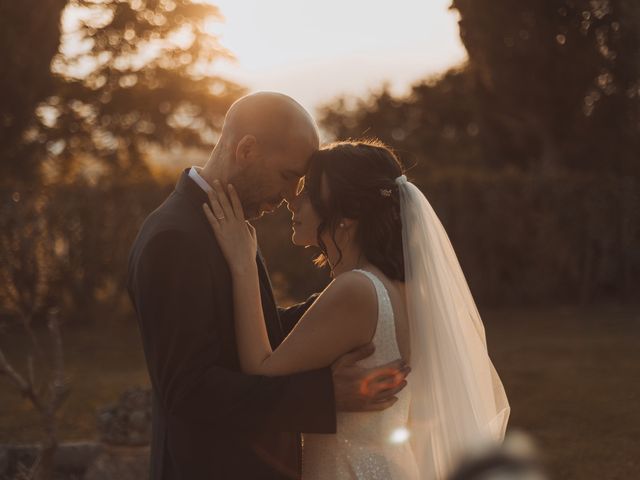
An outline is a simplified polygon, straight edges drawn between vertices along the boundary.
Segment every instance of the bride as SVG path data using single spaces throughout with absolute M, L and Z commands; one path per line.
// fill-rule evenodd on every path
M 383 364 L 401 356 L 411 365 L 412 375 L 393 408 L 378 412 L 337 412 L 337 434 L 304 434 L 303 479 L 444 479 L 466 452 L 485 444 L 502 441 L 510 411 L 503 387 L 488 356 L 483 326 L 451 244 L 437 216 L 420 190 L 405 178 L 397 157 L 384 144 L 374 141 L 352 141 L 334 143 L 313 154 L 302 190 L 287 205 L 292 214 L 293 240 L 295 245 L 319 247 L 321 253 L 315 263 L 329 266 L 333 279 L 277 349 L 271 350 L 261 308 L 258 274 L 255 260 L 257 245 L 254 228 L 245 221 L 242 205 L 232 184 L 225 189 L 218 182 L 203 208 L 232 272 L 237 346 L 243 371 L 250 374 L 283 375 L 325 367 L 347 352 L 371 341 L 376 347 L 375 353 L 361 362 L 366 365 Z M 363 384 L 362 391 L 381 387 Z

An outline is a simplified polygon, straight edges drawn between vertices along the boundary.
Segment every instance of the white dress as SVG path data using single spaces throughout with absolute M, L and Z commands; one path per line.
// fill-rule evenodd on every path
M 384 479 L 418 479 L 417 466 L 407 438 L 408 432 L 408 418 L 410 398 L 409 390 L 405 388 L 397 395 L 398 401 L 391 407 L 381 412 L 337 412 L 337 434 L 303 434 L 302 480 L 365 479 L 369 480 Z M 383 283 L 373 273 L 363 270 L 353 270 L 363 274 L 371 280 L 375 287 L 378 299 L 378 323 L 373 339 L 375 353 L 359 362 L 362 366 L 371 367 L 378 366 L 400 358 L 400 354 L 396 339 L 393 309 L 388 293 Z

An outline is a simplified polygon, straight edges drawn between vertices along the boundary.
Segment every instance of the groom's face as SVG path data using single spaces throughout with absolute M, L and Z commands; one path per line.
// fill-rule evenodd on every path
M 317 144 L 309 139 L 298 138 L 276 146 L 271 145 L 266 147 L 249 163 L 231 179 L 241 199 L 246 217 L 250 219 L 254 219 L 273 211 L 285 200 L 295 197 L 300 183 L 306 172 L 310 156 L 318 148 Z

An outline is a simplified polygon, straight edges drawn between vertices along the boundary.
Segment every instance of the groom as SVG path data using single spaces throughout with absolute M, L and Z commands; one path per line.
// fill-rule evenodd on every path
M 290 97 L 273 93 L 257 93 L 238 100 L 228 111 L 218 143 L 205 167 L 184 170 L 173 193 L 146 219 L 134 243 L 129 260 L 128 289 L 137 314 L 153 393 L 153 436 L 151 454 L 151 480 L 272 479 L 300 478 L 302 465 L 301 432 L 335 434 L 337 411 L 369 411 L 386 409 L 396 401 L 395 395 L 407 384 L 403 381 L 372 396 L 362 384 L 387 376 L 390 367 L 404 378 L 409 370 L 400 360 L 376 369 L 366 369 L 354 363 L 374 352 L 371 344 L 340 358 L 329 368 L 280 377 L 265 377 L 240 373 L 235 337 L 231 278 L 227 264 L 201 209 L 215 178 L 234 185 L 242 201 L 246 218 L 256 218 L 294 196 L 301 177 L 305 174 L 309 157 L 319 146 L 317 127 L 307 112 Z M 271 344 L 275 350 L 314 299 L 287 309 L 277 309 L 266 269 L 258 253 L 262 307 Z

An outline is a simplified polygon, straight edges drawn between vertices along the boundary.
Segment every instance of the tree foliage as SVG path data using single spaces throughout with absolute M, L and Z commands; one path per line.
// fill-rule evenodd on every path
M 11 2 L 10 15 L 3 22 L 16 24 L 15 32 L 6 32 L 3 42 L 15 61 L 26 65 L 21 71 L 10 72 L 1 95 L 10 99 L 24 90 L 33 91 L 31 101 L 18 102 L 3 114 L 4 123 L 11 126 L 1 134 L 8 144 L 3 147 L 3 167 L 15 178 L 33 178 L 42 172 L 41 165 L 46 165 L 46 173 L 64 177 L 81 161 L 88 159 L 112 173 L 144 170 L 144 157 L 153 147 L 166 148 L 185 146 L 198 148 L 214 144 L 226 109 L 242 92 L 241 87 L 215 74 L 216 61 L 231 56 L 207 28 L 222 18 L 216 6 L 184 0 L 71 0 L 50 15 L 41 7 L 36 8 L 29 2 Z M 32 67 L 29 54 L 34 40 L 19 32 L 23 23 L 34 24 L 33 16 L 39 19 L 50 29 L 61 22 L 64 26 L 62 37 L 54 31 L 47 35 L 52 44 L 59 45 L 54 55 L 39 53 Z M 24 15 L 30 8 L 41 12 L 41 18 L 32 13 Z
M 425 191 L 447 227 L 475 294 L 482 302 L 565 301 L 590 302 L 605 298 L 630 299 L 632 287 L 640 277 L 640 225 L 638 197 L 640 183 L 640 4 L 632 0 L 563 0 L 555 2 L 495 0 L 453 0 L 453 6 L 460 14 L 460 33 L 468 54 L 468 62 L 414 85 L 408 97 L 396 98 L 385 89 L 355 104 L 342 98 L 322 109 L 321 125 L 335 138 L 376 136 L 393 146 L 404 159 L 412 179 Z
M 53 92 L 54 77 L 51 73 L 51 63 L 59 48 L 61 36 L 59 18 L 68 0 L 27 0 L 18 2 L 0 2 L 0 61 L 3 67 L 3 73 L 0 77 L 0 159 L 3 176 L 14 178 L 20 171 L 24 174 L 33 171 L 35 159 L 33 142 L 24 142 L 23 137 L 28 127 L 33 124 L 33 117 L 37 105 Z
M 525 1 L 453 0 L 453 6 L 461 13 L 460 34 L 469 55 L 469 70 L 476 83 L 484 114 L 495 119 L 510 137 L 525 137 L 538 154 L 525 165 L 542 169 L 565 167 L 582 170 L 607 170 L 625 174 L 638 173 L 636 158 L 640 139 L 640 4 L 632 0 L 566 0 L 555 2 Z
M 337 102 L 324 109 L 322 125 L 336 137 L 367 135 L 380 136 L 402 151 L 415 152 L 424 170 L 433 167 L 496 168 L 511 166 L 525 171 L 544 172 L 562 170 L 612 172 L 623 175 L 640 175 L 637 153 L 640 149 L 640 4 L 631 0 L 565 0 L 557 2 L 521 1 L 455 0 L 452 5 L 460 12 L 460 33 L 468 53 L 468 62 L 442 75 L 416 84 L 408 97 L 399 99 L 383 91 L 351 108 L 344 102 Z

